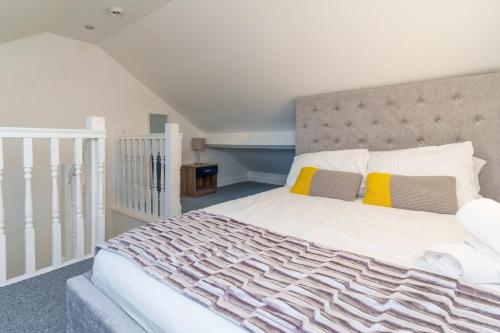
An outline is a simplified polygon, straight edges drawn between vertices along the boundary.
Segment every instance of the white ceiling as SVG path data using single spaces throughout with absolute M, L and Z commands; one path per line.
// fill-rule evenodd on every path
M 95 43 L 105 39 L 127 26 L 135 22 L 159 7 L 165 4 L 171 0 L 0 0 L 0 43 L 47 31 L 89 42 Z M 126 10 L 125 15 L 120 20 L 107 15 L 107 9 L 113 6 L 119 6 Z M 94 25 L 96 30 L 85 30 L 84 25 Z
M 304 95 L 495 70 L 500 70 L 500 0 L 421 0 L 415 1 L 381 0 L 174 0 L 168 4 L 102 42 L 101 47 L 187 118 L 205 132 L 278 131 L 294 129 L 294 98 Z
M 421 0 L 417 1 L 379 0 L 149 0 L 0 0 L 0 42 L 43 31 L 49 31 L 98 44 L 127 69 L 195 125 L 207 133 L 269 131 L 286 131 L 294 128 L 294 98 L 304 95 L 496 70 L 500 70 L 500 0 Z M 106 15 L 105 9 L 112 5 L 121 6 L 128 12 L 123 20 L 117 20 Z M 95 25 L 97 30 L 87 31 L 81 27 L 85 24 Z

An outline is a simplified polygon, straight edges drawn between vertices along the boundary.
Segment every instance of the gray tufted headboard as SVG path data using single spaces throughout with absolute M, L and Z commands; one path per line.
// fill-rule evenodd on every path
M 438 145 L 461 141 L 472 141 L 475 149 L 475 156 L 485 159 L 488 163 L 480 174 L 481 192 L 484 196 L 500 201 L 500 73 L 493 73 L 389 86 L 298 98 L 296 102 L 296 154 L 328 150 L 367 148 L 371 150 L 389 150 L 430 145 Z

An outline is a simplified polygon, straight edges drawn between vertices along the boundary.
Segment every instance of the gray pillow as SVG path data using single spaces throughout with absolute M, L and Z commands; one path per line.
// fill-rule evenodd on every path
M 318 170 L 314 175 L 311 182 L 309 195 L 314 196 L 324 197 L 338 199 L 346 201 L 353 201 L 356 197 L 359 190 L 362 179 L 362 175 L 357 173 L 325 170 Z
M 445 214 L 455 214 L 458 209 L 458 204 L 456 192 L 456 178 L 448 176 L 412 176 L 392 175 L 390 186 L 392 207 L 397 208 L 411 210 L 424 211 Z

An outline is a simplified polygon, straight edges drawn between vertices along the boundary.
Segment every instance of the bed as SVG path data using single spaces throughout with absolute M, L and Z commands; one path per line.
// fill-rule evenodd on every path
M 499 200 L 500 196 L 498 180 L 500 169 L 497 147 L 500 116 L 500 74 L 495 73 L 307 97 L 297 99 L 296 144 L 297 154 L 316 151 L 361 148 L 376 150 L 388 150 L 469 140 L 474 143 L 476 155 L 489 162 L 481 174 L 482 195 Z M 222 215 L 239 221 L 337 249 L 376 258 L 381 261 L 419 269 L 427 269 L 419 259 L 423 250 L 434 243 L 446 241 L 461 241 L 464 237 L 464 231 L 456 221 L 455 216 L 364 205 L 359 200 L 352 202 L 291 194 L 287 186 L 256 195 L 210 207 L 204 210 L 208 214 Z M 100 251 L 96 257 L 92 274 L 68 280 L 68 332 L 246 332 L 244 328 L 225 318 L 214 314 L 210 309 L 183 295 L 146 273 L 131 261 L 108 251 Z

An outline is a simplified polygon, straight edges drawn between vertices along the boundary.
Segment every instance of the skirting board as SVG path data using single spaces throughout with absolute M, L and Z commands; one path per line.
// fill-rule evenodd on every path
M 283 185 L 286 183 L 286 179 L 287 175 L 267 173 L 249 171 L 246 175 L 243 176 L 227 178 L 221 177 L 218 180 L 218 186 L 220 187 L 238 183 L 250 181 L 255 182 L 271 184 L 278 185 Z

